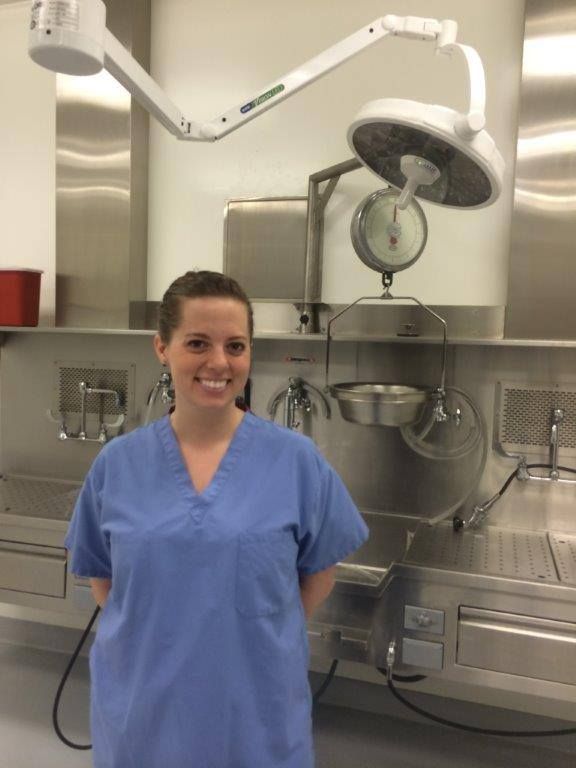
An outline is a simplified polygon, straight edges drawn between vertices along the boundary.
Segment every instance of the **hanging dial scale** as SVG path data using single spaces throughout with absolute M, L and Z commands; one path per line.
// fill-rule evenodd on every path
M 364 199 L 358 206 L 353 216 L 351 226 L 351 237 L 353 246 L 358 256 L 366 266 L 381 273 L 393 273 L 406 269 L 417 261 L 424 249 L 427 239 L 427 222 L 422 209 L 414 197 L 404 209 L 397 204 L 401 193 L 395 189 L 390 188 L 376 191 Z

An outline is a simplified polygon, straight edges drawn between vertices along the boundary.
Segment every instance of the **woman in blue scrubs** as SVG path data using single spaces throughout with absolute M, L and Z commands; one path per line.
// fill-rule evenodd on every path
M 90 578 L 94 595 L 102 610 L 91 654 L 91 725 L 94 768 L 313 768 L 306 619 L 332 590 L 334 565 L 363 544 L 368 531 L 341 480 L 308 438 L 237 408 L 236 400 L 243 392 L 250 370 L 253 325 L 251 303 L 236 282 L 216 272 L 190 272 L 175 280 L 164 296 L 159 313 L 159 330 L 154 342 L 157 356 L 171 371 L 177 405 L 172 414 L 118 438 L 103 448 L 86 477 L 66 539 L 72 573 Z

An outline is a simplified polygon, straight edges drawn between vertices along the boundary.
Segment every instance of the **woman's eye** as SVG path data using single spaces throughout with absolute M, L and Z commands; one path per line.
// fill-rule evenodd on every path
M 206 342 L 200 339 L 190 339 L 187 343 L 187 347 L 195 351 L 204 350 L 206 346 Z
M 240 355 L 246 348 L 245 342 L 231 342 L 229 345 L 229 349 L 232 354 Z

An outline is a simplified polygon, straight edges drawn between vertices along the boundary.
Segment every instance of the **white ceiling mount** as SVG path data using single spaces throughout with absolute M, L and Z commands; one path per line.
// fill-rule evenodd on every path
M 72 75 L 94 75 L 104 68 L 104 43 L 106 28 L 106 7 L 102 0 L 91 0 L 87 3 L 79 2 L 56 2 L 52 0 L 32 2 L 29 39 L 29 55 L 39 65 L 56 72 Z
M 187 118 L 106 27 L 106 9 L 103 0 L 32 0 L 28 53 L 36 63 L 51 70 L 71 75 L 92 75 L 105 68 L 168 130 L 179 139 L 195 141 L 215 141 L 235 130 L 339 66 L 371 45 L 389 35 L 435 43 L 437 53 L 463 55 L 468 70 L 469 108 L 464 114 L 442 107 L 401 100 L 381 100 L 365 106 L 348 132 L 349 145 L 360 161 L 387 182 L 406 191 L 404 202 L 414 194 L 439 204 L 468 208 L 482 207 L 495 201 L 501 190 L 503 160 L 485 129 L 485 90 L 484 71 L 480 57 L 474 49 L 456 42 L 457 25 L 455 21 L 390 15 L 377 19 L 290 72 L 265 86 L 257 93 L 211 121 L 199 122 Z M 396 167 L 401 174 L 400 159 L 404 155 L 413 155 L 436 166 L 441 175 L 435 182 L 411 180 L 396 175 Z M 370 113 L 376 105 L 393 104 L 397 121 L 392 131 L 394 114 L 386 113 L 380 118 Z M 374 160 L 377 150 L 382 154 L 382 162 Z M 392 177 L 385 175 L 392 168 Z

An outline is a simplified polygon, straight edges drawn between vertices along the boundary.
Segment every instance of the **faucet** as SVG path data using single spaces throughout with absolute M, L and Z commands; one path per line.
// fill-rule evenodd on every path
M 552 421 L 550 433 L 550 464 L 528 464 L 525 456 L 520 455 L 516 471 L 508 479 L 500 491 L 483 503 L 474 505 L 471 517 L 466 522 L 458 518 L 454 518 L 454 527 L 456 531 L 464 527 L 476 530 L 488 516 L 489 511 L 501 497 L 514 477 L 519 481 L 524 482 L 532 480 L 544 482 L 552 482 L 558 484 L 575 484 L 576 481 L 560 477 L 560 469 L 565 469 L 558 466 L 559 436 L 559 426 L 564 419 L 565 413 L 562 408 L 554 408 L 552 412 Z M 548 475 L 541 475 L 530 472 L 534 468 L 550 469 Z
M 551 432 L 550 447 L 552 468 L 549 476 L 552 481 L 559 481 L 558 460 L 559 438 L 559 424 L 564 420 L 564 410 L 559 408 L 553 408 Z
M 458 527 L 466 527 L 470 529 L 478 529 L 480 526 L 488 516 L 489 511 L 500 498 L 502 493 L 500 491 L 488 500 L 482 503 L 474 505 L 472 514 L 467 522 L 462 521 L 462 525 Z
M 320 390 L 299 377 L 290 377 L 288 387 L 282 390 L 272 397 L 267 408 L 269 414 L 274 421 L 280 401 L 284 403 L 283 425 L 294 430 L 301 424 L 297 419 L 297 411 L 301 410 L 305 413 L 310 413 L 312 408 L 310 394 L 314 395 L 320 402 L 325 418 L 329 419 L 331 415 L 330 405 Z
M 168 405 L 174 403 L 174 391 L 172 387 L 172 380 L 171 375 L 168 371 L 163 370 L 158 380 L 154 385 L 149 394 L 147 400 L 145 415 L 143 421 L 144 426 L 150 422 L 153 409 L 159 394 L 162 403 Z
M 104 401 L 106 395 L 113 395 L 116 407 L 120 407 L 122 403 L 122 396 L 117 390 L 92 387 L 84 381 L 80 381 L 78 386 L 80 394 L 80 422 L 79 431 L 75 434 L 70 432 L 65 422 L 64 414 L 58 419 L 48 410 L 48 417 L 59 424 L 58 438 L 60 441 L 77 440 L 84 442 L 97 442 L 103 445 L 109 440 L 108 429 L 120 427 L 124 422 L 126 414 L 121 414 L 112 422 L 105 422 L 104 415 Z M 97 437 L 88 437 L 86 430 L 86 397 L 93 394 L 100 395 L 99 410 L 99 429 Z
M 107 432 L 107 425 L 104 420 L 104 396 L 109 394 L 114 396 L 116 406 L 120 408 L 121 402 L 120 395 L 116 390 L 99 388 L 92 387 L 82 380 L 79 384 L 79 390 L 81 394 L 81 421 L 80 430 L 77 436 L 78 440 L 87 440 L 86 427 L 86 399 L 88 395 L 95 394 L 100 395 L 99 416 L 100 423 L 98 437 L 95 439 L 102 444 L 106 443 L 108 439 Z M 72 438 L 72 435 L 67 436 Z

